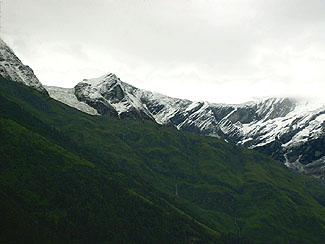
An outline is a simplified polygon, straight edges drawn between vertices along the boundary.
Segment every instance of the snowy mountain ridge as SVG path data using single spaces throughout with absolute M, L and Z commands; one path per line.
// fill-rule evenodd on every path
M 206 102 L 195 102 L 184 99 L 172 98 L 161 94 L 139 89 L 120 80 L 116 75 L 109 73 L 101 77 L 93 79 L 86 79 L 79 83 L 73 88 L 64 88 L 47 86 L 46 90 L 39 81 L 30 67 L 23 64 L 20 60 L 4 41 L 0 40 L 0 76 L 27 85 L 68 105 L 90 114 L 95 115 L 114 116 L 119 118 L 146 119 L 154 121 L 160 124 L 171 126 L 180 130 L 192 132 L 207 136 L 213 136 L 238 145 L 256 149 L 284 162 L 287 167 L 297 170 L 305 174 L 312 175 L 319 178 L 325 178 L 325 104 L 286 98 L 266 98 L 258 101 L 235 105 L 210 103 Z
M 172 126 L 177 129 L 220 138 L 238 145 L 256 149 L 268 154 L 274 158 L 283 161 L 289 167 L 320 178 L 325 177 L 325 139 L 325 104 L 286 98 L 265 98 L 257 101 L 234 105 L 209 103 L 210 102 L 195 102 L 188 100 L 169 97 L 161 94 L 139 89 L 122 81 L 115 74 L 109 73 L 101 77 L 93 79 L 85 79 L 74 87 L 75 98 L 71 97 L 72 89 L 67 97 L 61 92 L 60 97 L 53 87 L 46 87 L 52 97 L 71 106 L 74 104 L 67 100 L 72 99 L 76 105 L 76 97 L 80 105 L 75 107 L 83 111 L 89 113 L 84 107 L 80 107 L 82 103 L 96 110 L 98 114 L 118 117 L 119 118 L 148 119 L 161 124 Z
M 19 58 L 15 54 L 11 48 L 0 38 L 0 75 L 6 78 L 17 82 L 22 83 L 35 89 L 39 91 L 44 94 L 48 95 L 46 90 L 35 75 L 32 69 L 28 66 L 23 64 Z

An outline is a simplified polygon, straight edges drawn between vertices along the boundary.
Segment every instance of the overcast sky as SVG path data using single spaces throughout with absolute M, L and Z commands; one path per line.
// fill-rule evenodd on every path
M 24 63 L 32 67 L 42 84 L 66 87 L 72 87 L 85 78 L 98 77 L 109 72 L 114 73 L 124 81 L 138 87 L 176 97 L 215 102 L 237 103 L 264 96 L 283 96 L 287 95 L 321 97 L 325 91 L 325 0 L 94 0 L 2 0 L 2 37 L 14 50 Z

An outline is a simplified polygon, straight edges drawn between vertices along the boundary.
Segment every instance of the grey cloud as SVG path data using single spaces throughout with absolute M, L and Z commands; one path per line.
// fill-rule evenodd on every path
M 295 53 L 302 53 L 301 63 L 305 62 L 309 69 L 304 75 L 310 75 L 310 83 L 320 87 L 323 76 L 317 68 L 312 67 L 314 60 L 318 58 L 320 64 L 325 57 L 325 34 L 322 30 L 325 20 L 325 1 L 321 0 L 262 0 L 177 0 L 68 0 L 12 0 L 5 2 L 3 10 L 4 36 L 23 57 L 39 74 L 46 82 L 54 82 L 62 76 L 61 81 L 70 84 L 83 75 L 89 77 L 98 73 L 111 71 L 144 88 L 161 87 L 162 82 L 167 88 L 178 82 L 177 87 L 184 87 L 182 96 L 204 96 L 204 90 L 189 91 L 186 86 L 195 84 L 206 85 L 217 90 L 224 89 L 230 90 L 237 85 L 241 87 L 252 87 L 252 84 L 278 84 L 281 88 L 294 84 L 302 87 L 299 75 L 295 75 L 293 70 L 301 65 L 295 62 Z M 62 66 L 55 67 L 52 61 L 46 61 L 53 55 L 68 62 L 64 65 L 83 71 L 77 77 L 75 72 L 68 73 Z M 244 96 L 258 96 L 257 92 L 264 96 L 270 94 L 267 89 L 256 90 L 249 88 Z M 285 55 L 287 49 L 292 50 L 291 54 Z M 56 70 L 55 80 L 51 78 Z M 52 67 L 46 69 L 46 63 Z

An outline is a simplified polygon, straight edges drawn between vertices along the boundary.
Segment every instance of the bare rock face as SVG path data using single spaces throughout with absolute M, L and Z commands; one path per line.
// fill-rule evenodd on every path
M 0 39 L 0 75 L 5 78 L 14 81 L 21 83 L 33 88 L 46 95 L 48 95 L 46 90 L 35 75 L 32 69 L 28 66 L 23 64 L 20 60 L 4 41 Z

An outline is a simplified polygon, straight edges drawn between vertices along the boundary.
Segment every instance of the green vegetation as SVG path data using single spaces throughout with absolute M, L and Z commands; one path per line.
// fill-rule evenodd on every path
M 18 83 L 1 79 L 0 86 L 0 242 L 31 243 L 224 243 L 325 243 L 325 194 L 321 182 L 292 173 L 281 164 L 260 153 L 223 142 L 217 139 L 181 132 L 146 121 L 121 120 L 88 115 L 62 104 Z

